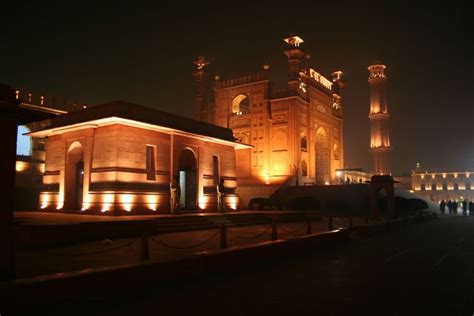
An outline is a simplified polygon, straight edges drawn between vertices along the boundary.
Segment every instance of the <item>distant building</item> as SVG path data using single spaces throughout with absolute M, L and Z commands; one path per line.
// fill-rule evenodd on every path
M 262 72 L 252 75 L 224 80 L 217 76 L 213 80 L 213 96 L 206 95 L 206 68 L 208 64 L 204 56 L 195 61 L 196 69 L 194 74 L 196 81 L 196 104 L 199 111 L 201 120 L 224 127 L 231 128 L 238 142 L 253 145 L 251 149 L 241 149 L 236 151 L 239 191 L 244 205 L 254 196 L 268 196 L 284 183 L 299 184 L 326 184 L 337 183 L 336 170 L 344 167 L 343 124 L 343 106 L 342 91 L 344 86 L 343 73 L 339 71 L 332 72 L 330 80 L 308 65 L 308 56 L 302 48 L 303 39 L 295 35 L 284 39 L 286 46 L 284 53 L 288 60 L 288 80 L 286 89 L 279 91 L 275 90 L 269 78 L 270 65 L 264 64 Z
M 427 197 L 434 201 L 439 202 L 444 199 L 446 201 L 450 199 L 459 201 L 466 199 L 470 201 L 474 201 L 474 171 L 452 172 L 429 172 L 427 171 L 423 172 L 417 171 L 411 175 L 412 183 L 412 190 L 419 194 Z

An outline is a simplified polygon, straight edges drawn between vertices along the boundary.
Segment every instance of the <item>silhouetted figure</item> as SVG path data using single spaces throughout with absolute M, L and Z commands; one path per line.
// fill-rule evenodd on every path
M 446 203 L 444 200 L 444 198 L 440 203 L 440 210 L 442 215 L 444 215 L 445 211 Z
M 469 204 L 469 215 L 472 216 L 474 215 L 474 205 L 473 201 L 470 201 Z
M 450 200 L 449 199 L 447 203 L 448 209 L 449 216 L 450 215 L 452 215 L 453 211 L 453 202 Z
M 466 216 L 467 214 L 468 205 L 466 199 L 464 199 L 462 203 L 463 216 Z
M 224 202 L 225 192 L 224 181 L 225 180 L 221 179 L 219 184 L 216 186 L 217 194 L 218 210 L 219 212 L 223 212 L 224 208 Z
M 350 180 L 348 176 L 346 179 L 346 184 L 350 184 Z
M 458 203 L 456 200 L 453 200 L 452 207 L 453 205 L 453 215 L 457 215 Z

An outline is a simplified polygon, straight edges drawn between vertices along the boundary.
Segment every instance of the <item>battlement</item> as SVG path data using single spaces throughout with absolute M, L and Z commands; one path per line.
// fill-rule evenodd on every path
M 70 98 L 55 96 L 48 95 L 41 93 L 31 91 L 33 90 L 22 88 L 14 88 L 15 92 L 15 99 L 20 101 L 21 103 L 35 106 L 59 110 L 60 111 L 69 112 L 83 109 L 88 107 L 86 103 Z
M 217 81 L 216 82 L 215 88 L 218 89 L 228 88 L 234 86 L 252 83 L 265 80 L 269 80 L 264 72 L 260 72 L 260 73 L 244 76 L 232 79 L 227 80 Z

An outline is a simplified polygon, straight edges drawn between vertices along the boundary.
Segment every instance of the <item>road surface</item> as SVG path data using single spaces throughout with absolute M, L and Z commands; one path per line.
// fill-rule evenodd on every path
M 474 315 L 474 217 L 443 217 L 421 224 L 410 224 L 406 230 L 381 234 L 368 238 L 355 237 L 347 244 L 325 251 L 318 251 L 294 258 L 289 258 L 276 262 L 255 263 L 255 268 L 240 272 L 238 266 L 229 266 L 229 274 L 177 284 L 164 289 L 147 288 L 137 293 L 128 293 L 124 288 L 124 296 L 113 298 L 92 298 L 87 301 L 65 303 L 38 307 L 35 314 L 46 313 L 52 315 L 253 315 Z

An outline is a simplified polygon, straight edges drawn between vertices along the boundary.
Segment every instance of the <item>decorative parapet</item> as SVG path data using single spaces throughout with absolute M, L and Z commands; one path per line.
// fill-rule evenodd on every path
M 37 107 L 41 107 L 58 110 L 66 112 L 74 111 L 83 109 L 88 107 L 86 103 L 80 102 L 76 100 L 63 97 L 46 95 L 41 93 L 37 93 L 32 91 L 28 89 L 20 89 L 16 88 L 15 91 L 15 99 L 20 101 L 23 105 L 29 105 Z
M 273 90 L 272 95 L 272 99 L 277 99 L 289 97 L 296 96 L 299 94 L 295 91 L 292 91 L 287 89 L 284 89 L 280 90 Z
M 219 89 L 228 88 L 234 86 L 242 85 L 260 81 L 268 80 L 264 72 L 254 74 L 232 79 L 219 81 L 216 81 L 215 86 L 215 88 Z

